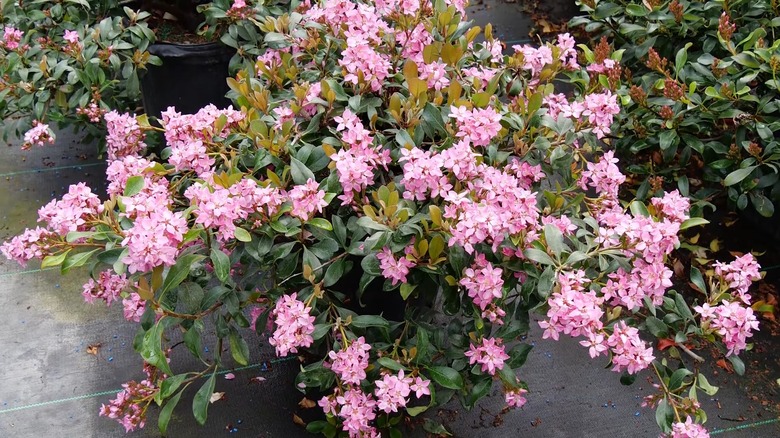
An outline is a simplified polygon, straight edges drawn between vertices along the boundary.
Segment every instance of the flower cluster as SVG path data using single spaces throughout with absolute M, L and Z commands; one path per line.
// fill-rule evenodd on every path
M 356 385 L 360 385 L 361 380 L 366 378 L 365 370 L 368 366 L 369 352 L 371 349 L 371 345 L 367 344 L 364 337 L 359 337 L 351 342 L 346 348 L 337 352 L 331 351 L 328 356 L 331 360 L 330 367 L 333 372 L 337 374 L 344 383 Z
M 752 254 L 749 253 L 737 258 L 732 262 L 727 264 L 718 261 L 714 265 L 716 274 L 722 278 L 731 290 L 732 289 L 745 304 L 750 304 L 751 299 L 748 290 L 753 281 L 761 280 L 760 267 Z
M 44 146 L 46 143 L 53 144 L 56 137 L 47 124 L 36 121 L 33 122 L 33 127 L 24 134 L 24 143 L 22 147 L 24 149 L 28 149 L 33 145 Z
M 98 196 L 93 193 L 85 183 L 70 185 L 67 193 L 59 200 L 53 200 L 38 210 L 39 221 L 45 223 L 51 231 L 64 236 L 70 231 L 86 231 L 90 226 L 89 221 L 101 213 L 104 207 Z
M 108 160 L 115 160 L 127 156 L 135 156 L 141 154 L 145 150 L 146 146 L 144 142 L 145 136 L 136 119 L 133 115 L 127 113 L 121 114 L 116 111 L 110 111 L 104 115 L 107 129 L 107 134 L 106 139 Z
M 480 364 L 482 372 L 486 372 L 491 375 L 495 375 L 496 371 L 501 370 L 505 365 L 505 361 L 510 358 L 501 342 L 501 339 L 493 338 L 484 338 L 479 346 L 475 346 L 474 344 L 470 344 L 469 350 L 464 353 L 471 365 Z
M 130 432 L 139 428 L 143 428 L 145 424 L 145 415 L 146 407 L 150 398 L 160 389 L 156 387 L 154 382 L 149 379 L 145 379 L 140 382 L 131 381 L 122 385 L 123 390 L 118 393 L 115 399 L 111 400 L 108 405 L 102 404 L 99 415 L 114 419 L 120 422 L 125 428 L 126 432 Z
M 309 347 L 313 342 L 312 334 L 314 331 L 314 317 L 310 313 L 311 309 L 304 303 L 297 299 L 297 293 L 284 296 L 278 301 L 272 313 L 275 318 L 276 329 L 273 334 L 269 339 L 269 343 L 276 348 L 277 355 L 282 356 L 286 356 L 290 353 L 297 353 L 299 347 Z
M 672 425 L 672 432 L 666 437 L 671 438 L 708 438 L 711 436 L 703 425 L 695 423 L 689 415 L 684 422 L 677 422 Z
M 118 275 L 109 270 L 100 272 L 97 282 L 92 278 L 84 285 L 82 295 L 87 303 L 93 303 L 96 299 L 105 301 L 109 307 L 113 301 L 118 300 L 122 291 L 129 283 L 125 275 Z
M 456 136 L 462 138 L 468 138 L 474 146 L 488 146 L 493 138 L 498 134 L 501 129 L 501 115 L 495 111 L 492 107 L 468 110 L 465 106 L 456 107 L 452 106 L 450 109 L 450 117 L 455 119 L 457 123 L 457 131 Z
M 758 330 L 758 322 L 751 307 L 746 307 L 739 302 L 724 302 L 717 306 L 713 307 L 706 303 L 700 306 L 693 307 L 697 313 L 701 314 L 703 319 L 721 336 L 728 351 L 727 355 L 737 355 L 747 347 L 746 343 L 746 339 L 753 336 L 753 330 Z
M 477 254 L 473 265 L 465 270 L 459 284 L 465 287 L 468 295 L 480 309 L 484 311 L 487 307 L 495 301 L 503 297 L 503 287 L 504 283 L 502 278 L 503 270 L 488 262 L 483 254 Z
M 400 283 L 406 283 L 409 270 L 415 266 L 415 262 L 404 256 L 397 259 L 390 249 L 386 247 L 376 255 L 380 263 L 380 268 L 384 277 L 391 280 L 393 285 Z

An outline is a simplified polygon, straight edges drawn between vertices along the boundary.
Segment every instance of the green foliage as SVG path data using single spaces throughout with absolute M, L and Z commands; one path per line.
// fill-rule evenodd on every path
M 683 194 L 706 200 L 718 192 L 726 194 L 731 206 L 741 210 L 751 205 L 760 215 L 773 216 L 775 203 L 780 199 L 780 151 L 775 133 L 780 129 L 780 106 L 779 101 L 780 39 L 774 38 L 779 25 L 777 3 L 773 1 L 742 1 L 726 2 L 675 1 L 649 2 L 634 1 L 579 1 L 587 15 L 573 19 L 571 25 L 582 25 L 597 37 L 606 36 L 616 50 L 623 50 L 621 64 L 631 71 L 631 80 L 617 90 L 624 102 L 618 135 L 612 141 L 620 154 L 635 162 L 626 168 L 636 179 L 640 199 L 652 195 L 652 178 L 661 177 L 668 183 L 685 178 Z

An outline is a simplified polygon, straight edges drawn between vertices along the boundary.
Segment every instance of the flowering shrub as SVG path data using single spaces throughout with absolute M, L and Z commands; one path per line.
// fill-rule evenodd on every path
M 101 140 L 105 137 L 104 115 L 113 110 L 135 112 L 141 97 L 139 77 L 148 64 L 159 65 L 160 59 L 146 50 L 157 38 L 147 23 L 151 15 L 147 10 L 134 11 L 118 0 L 87 1 L 83 0 L 62 1 L 2 2 L 0 44 L 0 113 L 3 139 L 13 135 L 24 138 L 24 149 L 36 145 L 43 146 L 54 141 L 54 134 L 49 125 L 55 123 L 60 126 L 72 125 Z M 173 3 L 173 10 L 191 12 L 195 20 L 203 19 L 202 30 L 206 37 L 222 36 L 234 46 L 258 45 L 258 31 L 251 21 L 262 20 L 267 14 L 282 14 L 278 7 L 225 0 L 219 0 L 202 5 L 203 15 L 197 15 L 196 6 L 202 2 L 187 0 Z M 257 54 L 240 48 L 235 63 L 244 58 L 254 59 Z M 129 4 L 134 7 L 147 6 L 145 1 Z M 105 123 L 110 124 L 113 120 L 107 117 Z M 154 7 L 167 6 L 162 2 Z
M 679 243 L 677 233 L 701 221 L 688 219 L 689 201 L 675 190 L 645 204 L 617 199 L 624 177 L 612 152 L 601 153 L 599 139 L 610 135 L 614 117 L 620 110 L 616 93 L 587 77 L 569 34 L 541 47 L 515 46 L 507 56 L 488 26 L 483 33 L 463 22 L 462 1 L 364 3 L 334 0 L 318 5 L 303 4 L 277 18 L 267 18 L 264 50 L 254 68 L 229 81 L 239 109 L 207 107 L 192 115 L 164 112 L 159 129 L 128 114 L 111 114 L 107 201 L 102 202 L 83 184 L 72 186 L 67 195 L 40 210 L 41 225 L 1 245 L 4 255 L 23 264 L 34 258 L 65 272 L 89 262 L 93 276 L 82 292 L 87 301 L 123 302 L 125 317 L 141 324 L 134 346 L 147 364 L 145 381 L 131 382 L 100 413 L 120 421 L 128 431 L 144 425 L 145 411 L 153 401 L 162 406 L 158 424 L 163 433 L 183 391 L 207 376 L 192 402 L 196 421 L 204 423 L 218 368 L 229 366 L 220 355 L 206 356 L 201 344 L 206 323 L 215 326 L 218 353 L 226 343 L 236 364 L 250 361 L 247 329 L 265 334 L 279 356 L 309 352 L 295 387 L 326 393 L 318 402 L 326 418 L 306 426 L 325 435 L 374 436 L 386 428 L 395 437 L 403 415 L 415 416 L 457 397 L 468 409 L 500 384 L 508 407 L 523 407 L 529 394 L 520 370 L 532 346 L 520 341 L 529 328 L 529 311 L 540 310 L 545 338 L 576 337 L 592 358 L 603 356 L 627 384 L 643 369 L 653 369 L 659 388 L 645 403 L 656 407 L 661 430 L 675 437 L 701 430 L 706 417 L 696 401 L 697 390 L 716 391 L 698 371 L 689 371 L 681 354 L 701 360 L 692 350 L 711 340 L 721 347 L 740 373 L 745 368 L 737 356 L 757 327 L 744 290 L 758 277 L 758 266 L 749 254 L 730 264 L 719 263 L 706 285 L 699 270 L 692 270 L 694 283 L 703 293 L 693 313 L 685 299 L 673 290 L 667 256 Z M 179 332 L 188 350 L 207 365 L 201 372 L 185 371 L 169 361 L 170 342 Z M 139 156 L 147 133 L 160 129 L 168 145 L 160 163 Z M 640 330 L 664 340 L 675 369 L 641 336 Z M 579 87 L 579 96 L 555 95 L 554 80 L 568 81 Z M 376 312 L 363 301 L 384 303 Z
M 602 81 L 622 97 L 625 104 L 618 118 L 621 128 L 613 143 L 622 155 L 644 157 L 626 168 L 639 183 L 638 198 L 643 199 L 667 182 L 676 181 L 682 193 L 687 196 L 689 191 L 698 199 L 707 199 L 716 193 L 725 191 L 731 204 L 741 210 L 751 204 L 760 215 L 772 216 L 780 193 L 778 178 L 779 155 L 775 133 L 780 127 L 777 122 L 780 57 L 780 43 L 774 37 L 778 7 L 775 1 L 730 2 L 581 0 L 579 4 L 587 15 L 573 19 L 571 25 L 584 25 L 587 30 L 608 37 L 622 53 L 621 63 L 613 63 Z M 619 84 L 622 75 L 626 79 L 624 87 Z M 599 59 L 598 48 L 591 56 Z
M 140 96 L 138 73 L 149 63 L 158 63 L 158 59 L 149 55 L 146 49 L 154 39 L 154 35 L 145 22 L 149 14 L 120 8 L 117 0 L 93 2 L 80 1 L 34 2 L 3 2 L 2 14 L 3 32 L 0 42 L 0 116 L 3 121 L 3 138 L 24 133 L 24 147 L 47 144 L 53 141 L 53 133 L 49 126 L 52 122 L 62 125 L 76 125 L 101 138 L 105 135 L 93 124 L 101 122 L 105 113 L 112 108 L 124 111 L 133 110 Z

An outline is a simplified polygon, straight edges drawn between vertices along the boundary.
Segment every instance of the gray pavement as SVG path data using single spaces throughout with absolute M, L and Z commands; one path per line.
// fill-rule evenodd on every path
M 85 304 L 80 294 L 85 272 L 74 272 L 62 278 L 56 270 L 39 271 L 34 264 L 24 269 L 4 259 L 0 261 L 0 307 L 4 312 L 0 343 L 0 437 L 115 437 L 126 436 L 120 424 L 97 415 L 100 405 L 107 402 L 126 380 L 142 378 L 141 361 L 131 346 L 136 326 L 123 320 L 120 306 L 109 307 Z M 657 437 L 653 410 L 640 407 L 642 397 L 650 392 L 646 374 L 642 374 L 632 387 L 621 386 L 617 375 L 603 368 L 604 362 L 588 360 L 586 350 L 569 338 L 556 342 L 542 341 L 535 323 L 528 341 L 537 343 L 520 375 L 530 385 L 529 402 L 523 409 L 501 414 L 503 399 L 498 388 L 472 411 L 466 412 L 457 403 L 429 413 L 430 417 L 443 422 L 456 437 Z M 292 387 L 298 364 L 294 361 L 274 363 L 269 371 L 257 364 L 274 359 L 272 351 L 257 338 L 251 342 L 253 367 L 235 371 L 235 380 L 218 379 L 216 390 L 225 392 L 226 397 L 210 406 L 208 423 L 203 427 L 197 426 L 191 415 L 192 389 L 177 407 L 169 428 L 169 437 L 302 437 L 310 435 L 293 423 L 293 414 L 309 417 L 298 405 L 302 395 Z M 86 180 L 100 194 L 104 189 L 104 163 L 96 157 L 94 145 L 79 144 L 77 135 L 61 132 L 55 145 L 20 153 L 18 141 L 0 148 L 0 240 L 4 240 L 34 225 L 37 209 L 55 196 L 60 197 L 70 184 Z M 700 400 L 711 416 L 707 425 L 714 435 L 732 437 L 780 437 L 776 411 L 780 401 L 775 381 L 779 367 L 776 354 L 767 370 L 738 379 L 722 370 L 710 381 L 722 388 L 716 397 Z M 487 0 L 472 7 L 472 17 L 482 26 L 488 19 L 496 23 L 495 34 L 506 42 L 526 40 L 529 23 L 515 3 Z M 129 436 L 157 437 L 155 406 L 150 407 L 147 427 Z M 191 362 L 173 360 L 177 372 L 197 369 Z M 419 425 L 407 430 L 404 436 L 426 436 Z M 746 362 L 768 360 L 766 355 L 748 355 Z M 771 334 L 763 333 L 769 349 L 776 349 Z M 97 355 L 88 354 L 87 346 L 101 344 Z M 255 377 L 266 379 L 257 384 Z

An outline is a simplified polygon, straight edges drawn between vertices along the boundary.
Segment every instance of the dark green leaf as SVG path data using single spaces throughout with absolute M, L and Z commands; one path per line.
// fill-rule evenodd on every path
M 215 384 L 216 372 L 211 374 L 211 375 L 201 388 L 196 393 L 193 400 L 193 414 L 197 422 L 201 426 L 205 424 L 207 417 L 208 406 L 209 406 L 211 396 L 214 392 Z
M 231 354 L 234 360 L 241 365 L 245 366 L 248 364 L 249 352 L 248 344 L 238 332 L 236 329 L 232 329 L 230 333 L 229 340 Z
M 452 368 L 443 366 L 435 366 L 427 369 L 427 374 L 439 385 L 445 388 L 452 389 L 463 389 L 464 385 L 463 376 Z
M 358 328 L 377 327 L 389 328 L 389 322 L 384 318 L 380 316 L 376 315 L 360 315 L 353 318 L 351 325 Z
M 306 184 L 309 179 L 315 180 L 314 173 L 299 160 L 294 157 L 290 158 L 291 171 L 291 175 L 295 184 L 300 185 Z
M 160 295 L 177 286 L 188 276 L 191 270 L 191 265 L 194 263 L 204 259 L 204 256 L 196 254 L 189 254 L 179 258 L 174 266 L 170 268 L 170 269 L 164 280 L 161 288 Z
M 668 335 L 668 330 L 666 324 L 658 318 L 649 315 L 645 321 L 648 331 L 654 336 L 660 338 L 666 338 Z
M 158 419 L 158 427 L 160 431 L 161 435 L 165 436 L 167 433 L 167 428 L 171 418 L 174 409 L 178 403 L 182 395 L 183 391 L 181 391 L 171 398 L 163 407 L 160 411 Z
M 211 252 L 211 260 L 213 264 L 214 270 L 216 276 L 223 284 L 228 282 L 230 271 L 230 262 L 229 258 L 225 253 L 218 249 L 212 247 Z

